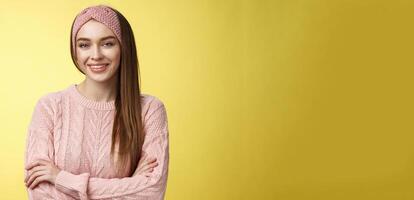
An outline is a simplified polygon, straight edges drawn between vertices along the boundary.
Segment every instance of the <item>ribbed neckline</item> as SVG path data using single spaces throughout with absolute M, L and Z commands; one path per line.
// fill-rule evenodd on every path
M 77 84 L 73 84 L 69 86 L 69 91 L 76 100 L 82 105 L 88 108 L 98 110 L 111 110 L 115 109 L 115 100 L 110 101 L 106 102 L 100 102 L 92 100 L 86 97 L 79 92 L 77 88 L 76 89 Z

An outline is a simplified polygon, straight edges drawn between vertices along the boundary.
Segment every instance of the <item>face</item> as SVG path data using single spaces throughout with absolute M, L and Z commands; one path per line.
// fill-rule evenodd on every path
M 88 80 L 98 82 L 109 82 L 114 81 L 119 68 L 121 53 L 120 45 L 114 33 L 107 27 L 103 24 L 94 20 L 90 20 L 81 27 L 76 37 L 76 50 L 77 64 L 85 74 Z

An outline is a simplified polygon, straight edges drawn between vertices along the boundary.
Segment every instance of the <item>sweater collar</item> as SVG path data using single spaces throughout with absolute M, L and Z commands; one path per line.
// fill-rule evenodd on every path
M 77 86 L 77 84 L 73 84 L 69 87 L 69 91 L 76 100 L 82 105 L 88 108 L 96 110 L 111 110 L 115 109 L 115 100 L 104 102 L 103 101 L 99 102 L 94 100 L 92 100 L 86 97 L 79 92 L 76 86 Z

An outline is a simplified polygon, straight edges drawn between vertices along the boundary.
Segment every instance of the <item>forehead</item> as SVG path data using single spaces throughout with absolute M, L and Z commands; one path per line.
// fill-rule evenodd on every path
M 79 30 L 76 36 L 76 38 L 81 38 L 99 39 L 108 36 L 112 36 L 116 37 L 114 33 L 105 25 L 99 22 L 92 19 L 84 24 Z

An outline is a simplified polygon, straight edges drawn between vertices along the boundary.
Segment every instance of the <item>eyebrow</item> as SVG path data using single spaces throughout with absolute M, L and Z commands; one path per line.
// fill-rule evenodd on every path
M 102 38 L 99 40 L 104 40 L 112 38 L 115 39 L 117 39 L 113 36 L 107 36 Z M 90 41 L 90 39 L 88 38 L 78 38 L 77 41 L 83 40 Z

